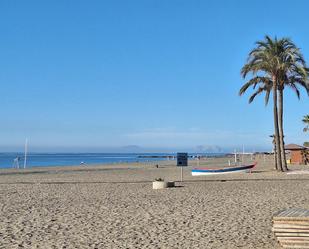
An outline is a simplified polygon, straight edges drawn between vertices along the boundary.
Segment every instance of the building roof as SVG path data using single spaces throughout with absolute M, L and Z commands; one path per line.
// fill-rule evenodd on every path
M 307 148 L 303 146 L 295 144 L 289 144 L 285 146 L 285 150 L 306 150 Z

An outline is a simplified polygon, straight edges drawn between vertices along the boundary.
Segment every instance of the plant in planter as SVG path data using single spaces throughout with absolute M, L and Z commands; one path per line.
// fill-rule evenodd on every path
M 160 182 L 164 181 L 164 179 L 160 178 L 155 178 L 155 181 L 159 181 Z

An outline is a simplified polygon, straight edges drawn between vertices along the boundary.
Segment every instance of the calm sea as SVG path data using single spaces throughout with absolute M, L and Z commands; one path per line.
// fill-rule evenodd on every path
M 31 153 L 27 155 L 27 167 L 31 167 L 58 166 L 68 166 L 86 164 L 109 164 L 113 163 L 134 162 L 151 162 L 156 161 L 167 160 L 167 156 L 174 156 L 177 154 L 157 153 L 138 153 L 140 154 L 134 153 Z M 22 169 L 24 162 L 24 155 L 21 153 L 0 153 L 0 168 L 10 168 L 14 167 L 14 159 L 19 158 L 19 164 Z M 202 154 L 204 155 L 219 156 L 224 154 Z M 190 154 L 193 155 L 198 155 L 196 154 Z
M 45 153 L 47 154 L 39 153 L 33 153 L 27 155 L 27 167 L 48 166 L 68 166 L 84 164 L 108 164 L 112 163 L 133 162 L 147 162 L 165 160 L 167 155 L 173 155 L 171 154 L 159 154 L 155 153 L 147 154 L 117 153 L 54 153 Z M 24 155 L 21 153 L 0 153 L 0 168 L 12 168 L 14 165 L 14 159 L 19 158 L 19 164 L 22 168 L 24 164 Z M 156 158 L 152 158 L 149 156 L 156 156 Z

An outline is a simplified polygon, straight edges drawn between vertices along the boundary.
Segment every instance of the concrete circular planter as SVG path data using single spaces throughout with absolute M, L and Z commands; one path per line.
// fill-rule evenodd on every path
M 162 189 L 171 187 L 175 187 L 175 182 L 171 182 L 159 181 L 154 181 L 153 184 L 153 189 Z
M 161 181 L 154 181 L 153 184 L 153 189 L 162 189 L 167 188 L 167 182 Z

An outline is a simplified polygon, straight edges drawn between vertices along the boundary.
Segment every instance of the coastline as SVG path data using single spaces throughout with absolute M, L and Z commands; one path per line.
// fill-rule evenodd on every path
M 27 167 L 54 167 L 61 166 L 65 167 L 75 165 L 86 165 L 90 166 L 99 165 L 104 165 L 124 163 L 132 163 L 141 162 L 146 164 L 157 161 L 172 160 L 176 160 L 176 153 L 31 153 L 27 155 Z M 20 153 L 15 153 L 11 152 L 9 153 L 0 153 L 0 168 L 12 168 L 14 165 L 16 168 L 16 162 L 13 160 L 19 158 L 18 163 L 21 169 L 24 163 L 24 155 Z M 202 158 L 225 157 L 228 154 L 222 153 L 189 153 L 189 158 L 194 158 L 198 156 Z

